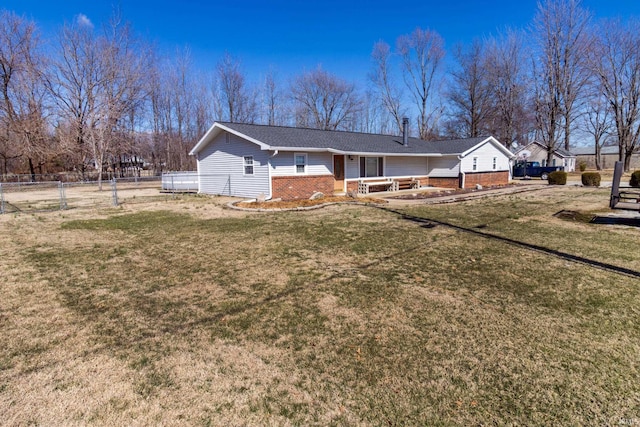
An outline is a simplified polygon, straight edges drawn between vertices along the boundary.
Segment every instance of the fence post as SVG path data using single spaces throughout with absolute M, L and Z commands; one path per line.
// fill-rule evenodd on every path
M 5 202 L 3 190 L 2 185 L 2 183 L 0 183 L 0 214 L 4 214 L 5 212 Z
M 172 194 L 172 198 L 175 199 L 176 195 L 176 190 L 174 182 L 174 177 L 175 176 L 171 175 L 171 184 Z
M 59 181 L 59 185 L 60 205 L 60 210 L 64 210 L 67 209 L 66 195 L 66 191 L 63 182 Z
M 112 193 L 112 203 L 114 207 L 117 207 L 118 206 L 118 202 L 117 187 L 116 180 L 114 177 L 111 181 Z
M 229 192 L 229 196 L 232 196 L 231 181 L 231 176 L 229 173 L 228 178 L 228 184 Z

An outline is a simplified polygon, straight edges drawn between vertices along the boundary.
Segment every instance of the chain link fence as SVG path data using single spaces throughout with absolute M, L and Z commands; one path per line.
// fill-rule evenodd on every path
M 95 181 L 71 182 L 54 181 L 44 182 L 6 182 L 0 183 L 0 214 L 19 212 L 38 212 L 82 208 L 101 208 L 118 206 L 125 203 L 147 202 L 155 199 L 162 200 L 173 196 L 161 193 L 161 176 L 145 177 L 122 178 L 99 182 Z

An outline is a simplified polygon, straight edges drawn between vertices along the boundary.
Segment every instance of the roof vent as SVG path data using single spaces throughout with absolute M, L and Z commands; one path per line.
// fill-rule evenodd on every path
M 409 119 L 405 117 L 402 121 L 403 141 L 403 146 L 408 147 L 408 131 Z

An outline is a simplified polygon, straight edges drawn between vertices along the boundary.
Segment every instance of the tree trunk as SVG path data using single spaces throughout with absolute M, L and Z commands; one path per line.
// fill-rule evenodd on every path
M 28 161 L 30 174 L 31 178 L 31 182 L 35 182 L 36 180 L 35 167 L 34 169 L 32 158 L 30 157 L 29 156 Z
M 601 157 L 601 149 L 600 145 L 596 142 L 595 147 L 595 165 L 597 170 L 602 170 Z
M 625 150 L 624 155 L 624 172 L 629 172 L 630 170 L 630 164 L 632 156 L 632 151 L 629 151 Z

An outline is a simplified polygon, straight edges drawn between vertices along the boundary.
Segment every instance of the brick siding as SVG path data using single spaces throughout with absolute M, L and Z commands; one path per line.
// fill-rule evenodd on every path
M 334 179 L 332 175 L 322 175 L 320 176 L 282 176 L 272 177 L 272 197 L 284 200 L 307 199 L 316 192 L 321 192 L 326 195 L 332 195 L 334 191 Z
M 465 175 L 465 188 L 474 188 L 478 184 L 484 187 L 495 185 L 504 185 L 508 184 L 509 180 L 509 171 L 498 171 L 496 172 L 489 172 L 467 173 Z
M 460 182 L 459 177 L 429 177 L 429 185 L 433 187 L 448 188 L 456 189 L 460 187 Z

